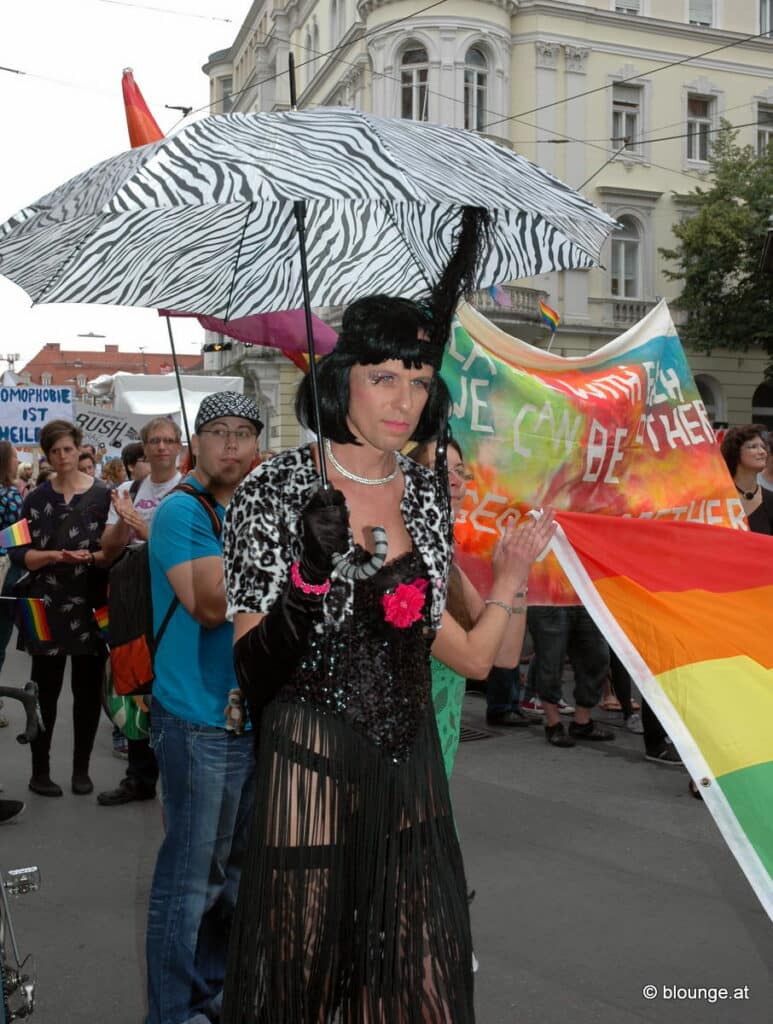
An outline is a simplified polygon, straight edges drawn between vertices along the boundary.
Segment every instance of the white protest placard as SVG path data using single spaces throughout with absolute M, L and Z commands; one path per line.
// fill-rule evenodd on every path
M 125 445 L 140 439 L 140 434 L 127 416 L 78 402 L 75 406 L 75 423 L 83 431 L 83 444 L 91 444 L 98 448 L 102 445 L 109 453 L 116 454 Z
M 0 440 L 8 440 L 15 445 L 37 446 L 41 428 L 47 422 L 58 419 L 73 421 L 73 411 L 72 389 L 68 387 L 23 385 L 14 387 L 0 386 Z

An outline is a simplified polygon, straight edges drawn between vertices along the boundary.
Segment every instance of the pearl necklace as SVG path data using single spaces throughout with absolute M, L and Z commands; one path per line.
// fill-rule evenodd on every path
M 332 465 L 340 475 L 349 480 L 361 484 L 371 486 L 377 486 L 386 484 L 390 482 L 395 478 L 398 467 L 397 458 L 395 452 L 395 465 L 391 473 L 384 477 L 380 478 L 369 478 L 357 475 L 349 471 L 338 462 L 333 453 L 330 440 L 326 438 L 324 441 L 325 452 L 329 460 Z

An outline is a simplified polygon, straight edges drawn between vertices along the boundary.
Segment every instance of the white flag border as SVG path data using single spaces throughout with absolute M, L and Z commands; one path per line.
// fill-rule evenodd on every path
M 769 917 L 773 922 L 773 881 L 739 822 L 695 741 L 649 667 L 619 625 L 598 591 L 559 523 L 550 545 L 580 600 L 647 700 L 673 742 L 721 833 Z M 700 785 L 701 778 L 709 779 L 709 785 Z

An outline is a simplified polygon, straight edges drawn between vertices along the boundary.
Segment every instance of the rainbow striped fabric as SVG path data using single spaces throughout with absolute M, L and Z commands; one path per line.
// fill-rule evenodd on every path
M 103 606 L 100 608 L 94 610 L 94 616 L 98 626 L 104 637 L 107 639 L 109 627 L 109 617 L 108 606 Z
M 23 631 L 34 636 L 38 641 L 49 642 L 53 640 L 43 600 L 38 598 L 22 598 L 17 601 Z
M 553 309 L 542 300 L 540 298 L 538 305 L 540 316 L 543 322 L 555 333 L 560 322 L 561 318 L 558 312 Z
M 694 523 L 661 521 L 561 512 L 556 517 L 561 527 L 553 542 L 553 550 L 582 601 L 630 673 L 674 743 L 714 819 L 769 916 L 773 919 L 773 576 L 773 537 Z
M 0 548 L 6 548 L 29 544 L 31 540 L 28 522 L 26 518 L 4 529 L 0 530 Z

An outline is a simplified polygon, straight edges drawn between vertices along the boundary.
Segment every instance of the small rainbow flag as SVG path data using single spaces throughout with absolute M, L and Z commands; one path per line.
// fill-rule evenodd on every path
M 542 300 L 540 298 L 538 305 L 541 320 L 549 327 L 552 333 L 555 333 L 560 322 L 561 318 L 558 312 L 553 309 Z
M 24 631 L 34 636 L 38 641 L 52 641 L 53 637 L 49 625 L 43 601 L 38 598 L 19 599 L 19 609 Z
M 773 757 L 770 723 L 773 718 L 773 539 L 765 535 L 689 522 L 669 522 L 593 514 L 558 512 L 559 527 L 552 546 L 579 597 L 619 657 L 673 741 L 729 847 L 771 919 L 773 913 Z
M 106 639 L 108 635 L 109 623 L 109 615 L 108 606 L 104 606 L 94 610 L 95 619 L 100 630 Z
M 31 539 L 28 522 L 25 518 L 12 525 L 4 529 L 0 530 L 0 548 L 6 548 L 18 546 L 31 543 Z

